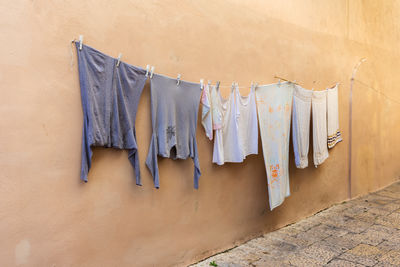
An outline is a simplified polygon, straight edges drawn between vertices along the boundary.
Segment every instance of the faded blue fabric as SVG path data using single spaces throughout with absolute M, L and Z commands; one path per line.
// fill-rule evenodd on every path
M 78 59 L 80 83 L 83 112 L 82 154 L 81 167 L 81 179 L 86 182 L 91 165 L 92 151 L 92 147 L 98 146 L 110 148 L 127 149 L 130 162 L 134 168 L 136 179 L 136 184 L 141 186 L 139 160 L 137 148 L 135 128 L 135 122 L 137 109 L 140 97 L 147 78 L 145 70 L 122 62 L 117 68 L 117 59 L 108 56 L 88 46 L 83 45 L 82 50 L 79 50 L 79 43 L 76 44 Z
M 157 155 L 167 158 L 178 159 L 183 159 L 192 158 L 194 162 L 194 188 L 198 189 L 199 178 L 201 174 L 200 169 L 196 139 L 196 132 L 199 102 L 200 102 L 201 89 L 200 84 L 181 81 L 177 86 L 177 80 L 164 76 L 158 74 L 154 74 L 150 81 L 151 87 L 151 105 L 152 127 L 153 131 L 146 164 L 153 176 L 155 187 L 159 189 L 159 172 L 158 168 Z

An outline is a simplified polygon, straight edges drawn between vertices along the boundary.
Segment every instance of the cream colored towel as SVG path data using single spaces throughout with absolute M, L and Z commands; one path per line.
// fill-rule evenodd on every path
M 295 85 L 293 100 L 292 123 L 292 131 L 293 145 L 295 157 L 295 163 L 297 168 L 306 168 L 308 165 L 308 159 L 310 131 L 311 107 L 311 102 L 313 91 L 311 90 L 307 90 L 297 85 Z
M 342 141 L 341 133 L 339 129 L 339 123 L 338 100 L 338 85 L 337 83 L 334 87 L 327 89 L 327 124 L 328 148 L 332 148 L 338 143 Z
M 313 145 L 314 163 L 315 167 L 323 163 L 329 156 L 327 142 L 327 91 L 326 90 L 322 91 L 313 91 L 312 102 L 312 110 L 313 132 Z

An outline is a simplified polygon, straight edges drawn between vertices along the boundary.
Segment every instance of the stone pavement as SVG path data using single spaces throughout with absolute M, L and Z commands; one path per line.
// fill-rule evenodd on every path
M 223 253 L 215 255 L 192 266 L 197 267 L 215 266 L 228 267 L 251 266 L 400 266 L 400 181 L 384 189 L 353 200 L 336 205 L 301 221 L 249 241 L 244 244 Z

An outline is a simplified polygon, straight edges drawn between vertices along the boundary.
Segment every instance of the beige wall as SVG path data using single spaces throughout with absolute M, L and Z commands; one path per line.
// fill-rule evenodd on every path
M 400 49 L 400 1 L 353 0 L 229 1 L 79 1 L 20 1 L 0 2 L 0 45 L 2 52 L 0 64 L 1 97 L 0 102 L 0 266 L 162 266 L 185 265 L 232 246 L 261 233 L 273 230 L 348 198 L 349 90 L 352 68 L 362 56 L 369 60 L 359 68 L 353 94 L 353 120 L 352 197 L 380 188 L 395 181 L 400 175 L 399 159 L 400 105 L 373 91 L 378 90 L 400 102 Z M 247 86 L 252 81 L 273 84 L 275 74 L 296 80 L 309 89 L 316 79 L 316 89 L 322 89 L 340 81 L 340 120 L 344 141 L 331 151 L 329 159 L 321 167 L 295 170 L 292 148 L 290 152 L 290 179 L 292 196 L 273 212 L 269 211 L 265 172 L 262 155 L 251 156 L 242 164 L 227 164 L 219 168 L 211 163 L 212 143 L 207 140 L 200 125 L 197 132 L 202 175 L 198 192 L 192 188 L 193 165 L 191 161 L 160 160 L 161 189 L 156 190 L 144 163 L 150 139 L 149 86 L 145 88 L 140 102 L 137 121 L 139 151 L 143 176 L 143 187 L 136 187 L 126 151 L 95 149 L 89 183 L 84 185 L 79 179 L 82 115 L 75 50 L 71 69 L 70 40 L 82 33 L 87 44 L 113 56 L 123 53 L 123 60 L 137 66 L 156 65 L 156 71 L 173 77 L 182 72 L 182 79 L 197 81 L 201 78 L 217 80 L 228 86 L 233 80 Z

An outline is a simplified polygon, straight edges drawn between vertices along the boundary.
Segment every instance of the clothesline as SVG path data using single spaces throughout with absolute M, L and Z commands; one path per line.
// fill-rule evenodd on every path
M 366 87 L 371 90 L 375 91 L 377 93 L 382 95 L 388 99 L 398 104 L 400 104 L 400 101 L 393 98 L 380 91 L 379 90 L 372 87 L 368 85 L 363 82 L 356 79 L 353 80 L 355 81 Z
M 233 82 L 232 85 L 219 85 L 219 88 L 231 88 L 235 86 L 240 89 L 251 89 L 253 86 L 254 83 L 255 87 L 259 86 L 258 83 L 254 82 L 249 86 L 237 86 L 239 85 L 235 82 Z M 70 52 L 71 59 L 70 64 L 72 70 L 73 64 L 73 55 L 72 44 L 78 42 L 83 44 L 83 35 L 81 35 L 80 34 L 79 39 L 72 39 L 70 43 L 71 43 L 71 47 Z M 287 82 L 295 84 L 301 86 L 301 85 L 294 80 L 293 81 L 285 78 L 280 77 L 276 75 L 274 77 L 275 79 L 279 79 L 279 83 L 282 80 Z M 118 61 L 117 65 L 119 65 L 120 62 L 122 57 L 122 53 L 119 53 L 118 58 L 114 58 Z M 180 79 L 181 75 L 179 73 L 177 79 Z M 154 69 L 154 65 L 152 68 L 152 72 Z M 317 81 L 313 81 L 313 84 L 317 83 L 315 82 Z M 311 89 L 314 91 L 314 88 Z M 236 83 L 236 86 L 235 85 L 234 83 Z M 149 67 L 149 66 L 150 65 L 146 66 Z M 148 71 L 150 70 L 148 69 L 147 69 Z M 207 81 L 210 82 L 210 81 L 211 80 Z

